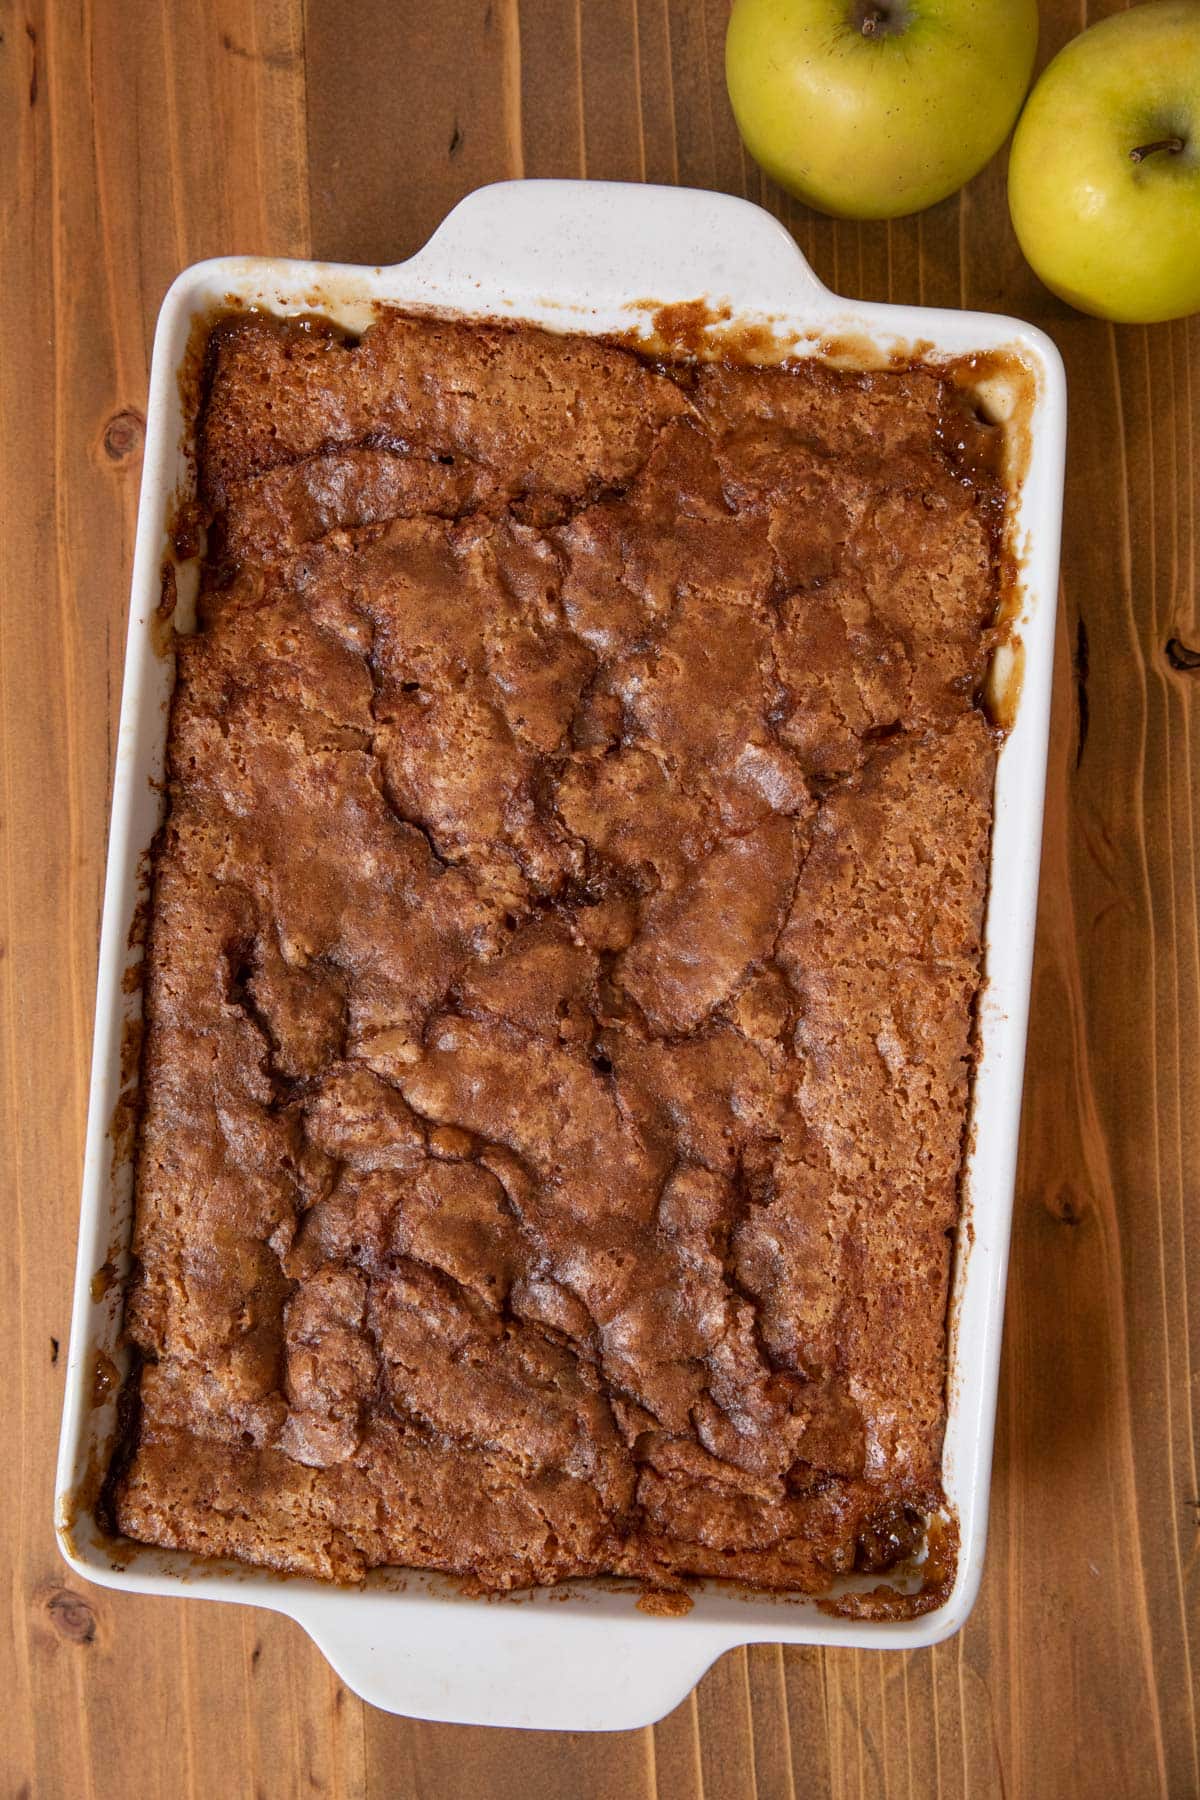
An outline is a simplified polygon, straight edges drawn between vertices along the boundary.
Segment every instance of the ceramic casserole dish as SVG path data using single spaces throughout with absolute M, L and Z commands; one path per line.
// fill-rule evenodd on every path
M 290 1616 L 308 1632 L 347 1684 L 376 1706 L 426 1719 L 542 1728 L 609 1729 L 642 1726 L 669 1711 L 725 1649 L 757 1641 L 906 1650 L 937 1642 L 962 1626 L 978 1590 L 983 1562 L 1004 1291 L 1018 1136 L 1047 751 L 1065 431 L 1062 361 L 1045 335 L 1010 317 L 844 301 L 820 285 L 781 226 L 752 204 L 715 193 L 617 184 L 530 181 L 501 184 L 468 195 L 411 261 L 384 269 L 242 257 L 201 262 L 179 276 L 162 304 L 154 346 L 105 892 L 77 1271 L 55 1506 L 61 1553 L 78 1576 L 116 1589 L 262 1605 Z M 129 970 L 140 954 L 131 927 L 145 898 L 146 857 L 158 824 L 173 659 L 161 611 L 164 563 L 176 558 L 168 527 L 193 478 L 184 374 L 195 322 L 232 303 L 284 314 L 319 312 L 360 331 L 378 303 L 595 334 L 650 332 L 656 307 L 699 301 L 688 313 L 700 355 L 750 328 L 758 361 L 813 354 L 861 368 L 910 354 L 977 370 L 980 403 L 1005 424 L 1014 636 L 996 676 L 1020 697 L 999 759 L 979 1035 L 964 1200 L 970 1227 L 959 1232 L 953 1283 L 943 1487 L 961 1534 L 957 1577 L 945 1604 L 919 1618 L 885 1621 L 830 1616 L 810 1599 L 754 1595 L 700 1582 L 686 1616 L 653 1616 L 637 1609 L 629 1584 L 582 1583 L 488 1602 L 463 1596 L 448 1579 L 409 1571 L 381 1572 L 353 1590 L 108 1539 L 95 1516 L 95 1497 L 116 1429 L 116 1394 L 129 1362 L 119 1340 L 132 1206 L 129 1062 L 142 999 Z M 176 627 L 183 629 L 196 569 L 178 565 Z

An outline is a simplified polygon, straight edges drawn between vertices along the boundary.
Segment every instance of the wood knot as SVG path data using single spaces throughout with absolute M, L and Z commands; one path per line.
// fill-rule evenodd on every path
M 96 1618 L 90 1603 L 81 1595 L 64 1587 L 53 1587 L 43 1597 L 44 1609 L 56 1633 L 66 1641 L 82 1645 L 94 1643 L 97 1632 Z
M 1166 642 L 1165 655 L 1170 666 L 1177 671 L 1191 673 L 1200 672 L 1200 650 L 1188 646 L 1177 637 L 1173 637 Z
M 111 462 L 120 463 L 140 452 L 144 441 L 145 423 L 143 415 L 135 409 L 125 409 L 113 415 L 105 426 L 102 439 L 104 454 Z
M 1058 1222 L 1068 1226 L 1078 1226 L 1082 1221 L 1087 1210 L 1086 1204 L 1080 1195 L 1067 1183 L 1063 1183 L 1045 1195 L 1043 1203 L 1046 1211 Z

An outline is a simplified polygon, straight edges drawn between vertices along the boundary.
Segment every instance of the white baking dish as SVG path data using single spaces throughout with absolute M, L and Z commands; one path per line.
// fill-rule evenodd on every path
M 662 1716 L 726 1648 L 758 1641 L 900 1649 L 930 1644 L 957 1630 L 968 1614 L 981 1578 L 1033 939 L 1049 713 L 1065 427 L 1065 386 L 1059 354 L 1043 334 L 1011 318 L 847 302 L 820 285 L 781 226 L 754 205 L 713 193 L 611 184 L 521 181 L 478 190 L 459 205 L 417 257 L 391 268 L 363 268 L 243 257 L 204 262 L 180 274 L 162 305 L 154 348 L 104 907 L 77 1274 L 56 1497 L 56 1524 L 62 1553 L 77 1574 L 108 1587 L 266 1605 L 303 1625 L 349 1686 L 378 1707 L 444 1721 L 585 1729 L 635 1727 Z M 1009 351 L 1017 360 L 991 382 L 990 405 L 1022 410 L 1010 433 L 1020 477 L 1010 543 L 1022 566 L 1018 630 L 1024 649 L 1024 690 L 999 762 L 981 1037 L 969 1165 L 970 1231 L 961 1232 L 956 1266 L 944 1486 L 962 1533 L 957 1580 L 945 1606 L 917 1620 L 878 1623 L 827 1616 L 810 1601 L 751 1597 L 706 1585 L 686 1617 L 646 1616 L 630 1590 L 588 1583 L 511 1600 L 467 1600 L 441 1577 L 384 1575 L 353 1591 L 106 1541 L 90 1505 L 115 1427 L 112 1375 L 126 1366 L 118 1341 L 132 1183 L 127 1145 L 111 1129 L 122 1091 L 122 1039 L 141 999 L 126 990 L 131 922 L 144 891 L 145 853 L 159 821 L 159 790 L 172 666 L 157 617 L 170 511 L 191 480 L 180 377 L 194 320 L 230 298 L 283 313 L 321 310 L 354 329 L 368 322 L 375 302 L 536 321 L 548 326 L 595 333 L 647 328 L 653 302 L 704 300 L 733 323 L 768 322 L 780 350 L 867 362 L 915 348 L 934 358 Z

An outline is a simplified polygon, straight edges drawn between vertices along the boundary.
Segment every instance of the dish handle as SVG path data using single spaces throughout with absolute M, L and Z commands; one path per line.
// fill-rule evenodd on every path
M 723 193 L 646 184 L 566 180 L 521 180 L 487 185 L 466 195 L 405 267 L 406 278 L 427 285 L 431 299 L 461 304 L 464 294 L 477 286 L 503 293 L 515 310 L 530 302 L 562 304 L 593 313 L 629 306 L 631 294 L 658 303 L 704 298 L 737 311 L 794 313 L 828 296 L 787 231 L 774 217 L 753 203 Z M 579 308 L 580 291 L 587 293 L 588 307 Z
M 347 1686 L 370 1704 L 387 1711 L 440 1722 L 565 1730 L 634 1729 L 656 1721 L 681 1702 L 717 1656 L 737 1639 L 698 1622 L 675 1618 L 623 1617 L 608 1606 L 575 1595 L 563 1600 L 503 1598 L 490 1604 L 416 1595 L 347 1597 L 336 1592 L 307 1595 L 304 1605 L 283 1607 L 302 1625 Z M 547 1604 L 557 1607 L 552 1630 L 544 1612 Z M 631 1596 L 613 1598 L 633 1612 Z

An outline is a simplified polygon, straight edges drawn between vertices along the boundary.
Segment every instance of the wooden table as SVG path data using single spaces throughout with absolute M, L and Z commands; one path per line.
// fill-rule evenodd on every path
M 818 1796 L 1111 1797 L 1200 1794 L 1197 1750 L 1200 1296 L 1190 1279 L 1200 1230 L 1200 706 L 1197 497 L 1200 474 L 1200 324 L 1113 330 L 1052 302 L 1023 265 L 1008 224 L 999 160 L 962 195 L 916 220 L 862 227 L 815 218 L 765 183 L 739 147 L 721 80 L 725 0 L 0 0 L 0 307 L 0 610 L 3 814 L 0 1069 L 8 1182 L 0 1273 L 5 1455 L 0 1463 L 0 1532 L 10 1595 L 0 1639 L 0 1795 L 45 1799 L 281 1795 L 756 1800 Z M 1061 624 L 1039 944 L 988 1568 L 979 1607 L 962 1635 L 933 1651 L 900 1656 L 764 1648 L 727 1655 L 686 1703 L 654 1730 L 590 1739 L 417 1725 L 364 1708 L 291 1623 L 250 1611 L 110 1595 L 68 1579 L 50 1535 L 51 1487 L 70 1296 L 107 813 L 151 331 L 160 296 L 180 265 L 242 250 L 384 262 L 412 253 L 460 194 L 484 181 L 523 173 L 682 182 L 750 195 L 780 214 L 824 280 L 850 295 L 1011 310 L 1046 326 L 1068 360 L 1072 413 Z M 1115 5 L 1044 0 L 1043 52 Z

